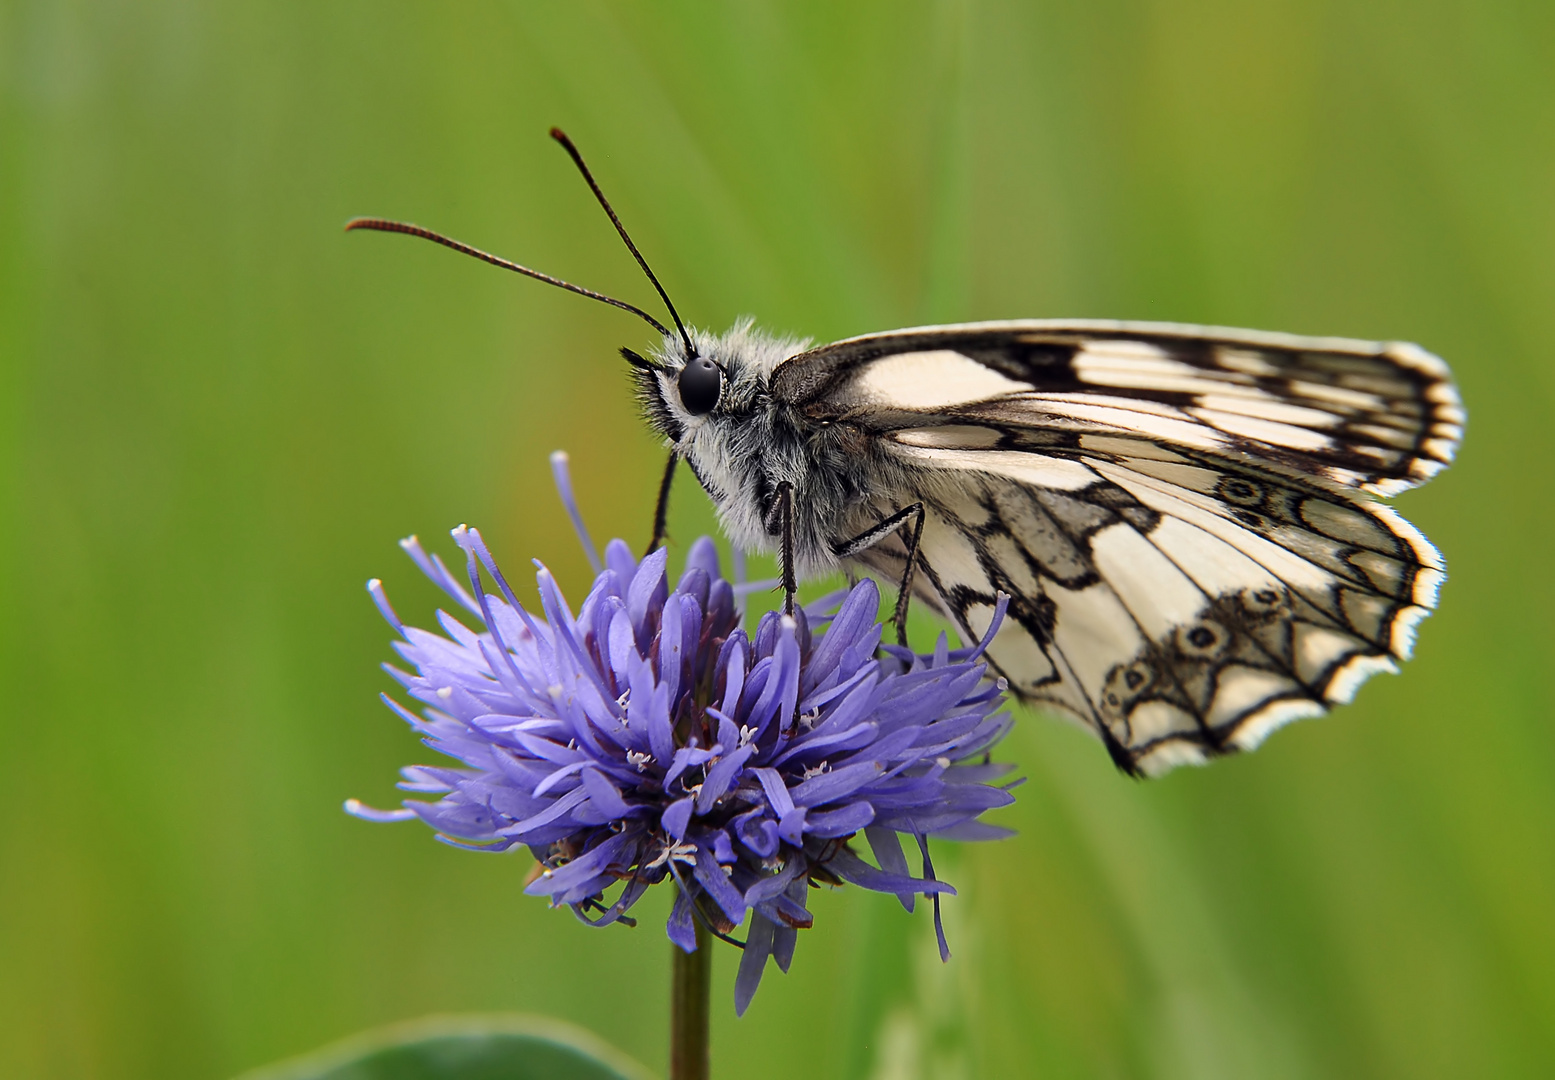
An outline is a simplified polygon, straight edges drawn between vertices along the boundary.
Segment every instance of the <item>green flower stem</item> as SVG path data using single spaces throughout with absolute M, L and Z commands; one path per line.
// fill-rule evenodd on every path
M 709 1050 L 709 1022 L 711 979 L 711 936 L 699 920 L 696 926 L 696 950 L 688 955 L 677 945 L 671 945 L 672 956 L 670 1080 L 707 1080 L 710 1075 Z

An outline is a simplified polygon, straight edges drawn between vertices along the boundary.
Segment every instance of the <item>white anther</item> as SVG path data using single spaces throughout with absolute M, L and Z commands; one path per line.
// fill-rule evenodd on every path
M 739 745 L 742 746 L 749 744 L 758 732 L 754 727 L 743 725 L 742 724 L 739 734 Z
M 451 698 L 453 691 L 452 687 L 446 686 L 437 690 L 436 693 L 439 698 L 445 700 Z
M 803 771 L 802 780 L 807 780 L 819 775 L 829 772 L 829 765 L 827 761 L 822 761 L 817 765 Z
M 951 761 L 946 757 L 942 756 L 935 759 L 935 764 L 942 769 L 948 769 L 951 765 Z
M 652 754 L 643 752 L 628 751 L 626 755 L 628 763 L 634 766 L 640 773 L 645 772 L 646 766 L 652 759 Z
M 654 869 L 667 863 L 672 859 L 690 864 L 695 864 L 695 856 L 698 850 L 697 845 L 691 843 L 677 842 L 667 842 L 657 857 L 652 861 L 644 866 L 644 869 Z

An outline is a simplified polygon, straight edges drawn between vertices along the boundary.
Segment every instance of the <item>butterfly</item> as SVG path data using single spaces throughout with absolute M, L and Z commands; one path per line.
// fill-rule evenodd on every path
M 898 584 L 894 624 L 903 644 L 909 600 L 928 603 L 971 642 L 988 633 L 1002 594 L 1008 609 L 985 655 L 1017 697 L 1072 719 L 1101 741 L 1120 770 L 1138 777 L 1256 747 L 1274 728 L 1349 701 L 1366 679 L 1410 657 L 1417 625 L 1435 606 L 1445 567 L 1436 547 L 1380 499 L 1424 483 L 1454 460 L 1466 417 L 1447 365 L 1419 346 L 1166 323 L 1034 320 L 931 326 L 864 335 L 821 346 L 761 333 L 746 319 L 722 335 L 687 328 L 568 137 L 553 129 L 667 307 L 674 331 L 638 307 L 499 258 L 420 227 L 381 219 L 355 219 L 346 226 L 413 234 L 637 314 L 662 340 L 645 354 L 625 348 L 648 423 L 669 447 L 648 550 L 661 544 L 676 465 L 688 464 L 736 546 L 779 555 L 787 611 L 800 578 L 863 569 Z

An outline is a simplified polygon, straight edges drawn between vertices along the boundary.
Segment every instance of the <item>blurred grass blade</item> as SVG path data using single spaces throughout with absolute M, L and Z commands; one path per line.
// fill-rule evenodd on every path
M 437 1016 L 399 1023 L 360 1034 L 304 1056 L 243 1074 L 238 1080 L 649 1080 L 651 1073 L 584 1030 L 550 1019 L 513 1015 L 477 1015 L 469 1016 Z

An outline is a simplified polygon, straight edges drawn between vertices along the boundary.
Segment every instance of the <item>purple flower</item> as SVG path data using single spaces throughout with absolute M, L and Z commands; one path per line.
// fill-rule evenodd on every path
M 485 629 L 438 612 L 442 634 L 404 626 L 374 579 L 367 588 L 402 639 L 394 647 L 414 672 L 385 667 L 425 709 L 419 718 L 385 695 L 384 701 L 436 750 L 464 766 L 413 766 L 402 770 L 401 789 L 441 797 L 382 812 L 348 800 L 346 811 L 371 821 L 425 820 L 450 845 L 495 853 L 524 844 L 541 865 L 525 891 L 568 906 L 590 926 L 635 922 L 626 914 L 649 887 L 669 878 L 678 886 L 667 935 L 685 951 L 695 950 L 695 919 L 724 939 L 749 918 L 736 989 L 736 1010 L 745 1011 L 770 956 L 786 972 L 799 930 L 811 926 L 806 892 L 813 881 L 895 893 L 910 912 L 917 893 L 932 897 L 942 957 L 950 956 L 939 920 L 938 895 L 955 891 L 934 876 L 927 838 L 992 839 L 1009 832 L 977 820 L 983 812 L 1013 802 L 1007 787 L 994 784 L 1011 766 L 989 763 L 986 752 L 1010 727 L 1000 686 L 985 681 L 979 657 L 1003 617 L 1004 599 L 982 644 L 951 651 L 942 635 L 934 655 L 921 656 L 881 642 L 878 589 L 868 580 L 790 617 L 766 613 L 753 636 L 743 631 L 735 587 L 722 578 L 715 547 L 706 537 L 691 545 L 685 571 L 671 589 L 664 548 L 638 562 L 621 540 L 611 541 L 591 591 L 574 617 L 548 570 L 536 563 L 542 621 L 520 606 L 477 531 L 460 526 L 452 535 L 466 556 L 469 590 L 411 537 L 401 545 L 422 571 Z M 898 838 L 912 836 L 921 856 L 921 876 L 913 876 Z M 852 846 L 861 833 L 875 857 L 872 866 Z M 482 566 L 501 595 L 485 592 Z M 563 462 L 557 478 L 570 509 Z

